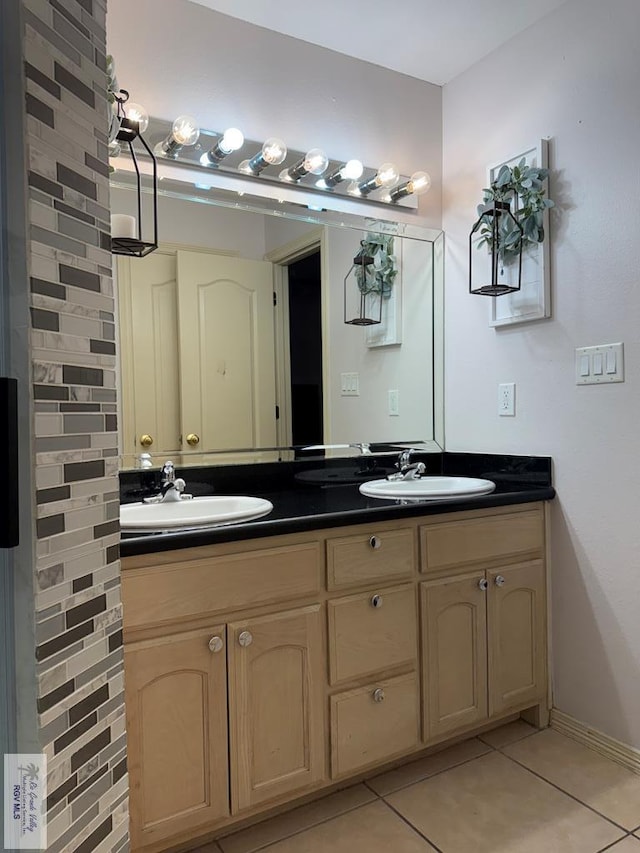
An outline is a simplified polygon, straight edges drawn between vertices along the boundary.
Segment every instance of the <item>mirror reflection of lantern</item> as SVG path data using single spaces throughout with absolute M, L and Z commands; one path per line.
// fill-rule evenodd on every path
M 344 280 L 344 323 L 359 326 L 367 326 L 382 323 L 382 295 L 376 279 L 374 258 L 367 253 L 365 241 L 361 241 L 361 249 L 353 259 L 353 263 Z
M 485 206 L 469 234 L 469 293 L 494 297 L 521 290 L 522 266 L 523 232 L 521 224 L 511 211 L 510 201 L 495 201 Z M 474 237 L 480 231 L 480 245 L 486 244 L 490 250 L 491 278 L 490 283 L 474 287 L 474 280 L 480 277 L 474 273 L 473 251 Z M 509 283 L 505 273 L 505 266 L 514 276 L 517 270 L 517 283 Z M 503 255 L 508 252 L 513 261 L 506 265 Z

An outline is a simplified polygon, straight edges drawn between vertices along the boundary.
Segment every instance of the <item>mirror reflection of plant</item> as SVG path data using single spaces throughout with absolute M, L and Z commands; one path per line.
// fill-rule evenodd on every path
M 510 216 L 500 216 L 498 234 L 498 255 L 503 262 L 508 263 L 518 257 L 522 245 L 523 251 L 529 245 L 542 243 L 545 237 L 544 228 L 544 211 L 555 206 L 554 202 L 545 196 L 546 190 L 544 183 L 548 177 L 550 170 L 526 165 L 526 158 L 522 158 L 517 166 L 510 167 L 505 164 L 501 167 L 495 180 L 490 187 L 483 190 L 483 204 L 478 206 L 477 211 L 479 216 L 491 209 L 493 202 L 510 202 L 513 214 L 522 228 L 522 236 Z M 478 248 L 484 246 L 492 248 L 493 236 L 490 222 L 485 220 L 479 232 Z
M 393 253 L 394 245 L 394 238 L 390 235 L 368 233 L 366 239 L 361 241 L 361 248 L 355 257 L 362 258 L 369 257 L 373 259 L 373 264 L 358 264 L 355 268 L 355 275 L 360 292 L 364 294 L 381 293 L 384 298 L 389 298 L 398 270 L 397 259 Z

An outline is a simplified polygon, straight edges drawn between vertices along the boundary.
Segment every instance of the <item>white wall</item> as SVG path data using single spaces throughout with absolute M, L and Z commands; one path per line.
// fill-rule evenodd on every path
M 638 433 L 640 418 L 640 280 L 640 170 L 637 165 L 640 149 L 640 6 L 636 0 L 573 0 L 444 87 L 444 226 L 447 236 L 446 323 L 446 432 L 448 449 L 553 455 L 558 496 L 552 510 L 554 683 L 556 707 L 624 741 L 640 748 L 640 455 Z M 467 295 L 467 238 L 486 179 L 486 166 L 531 145 L 542 137 L 550 137 L 551 195 L 560 204 L 551 232 L 553 319 L 524 326 L 495 330 L 488 326 L 488 299 Z M 574 347 L 620 341 L 625 342 L 626 382 L 617 385 L 576 387 L 574 377 Z M 517 417 L 497 418 L 497 383 L 516 381 Z
M 263 139 L 274 135 L 281 136 L 293 150 L 322 146 L 332 158 L 357 157 L 372 167 L 393 159 L 404 175 L 423 168 L 430 173 L 434 184 L 428 194 L 420 198 L 420 212 L 430 227 L 441 227 L 441 88 L 220 14 L 185 0 L 175 0 L 171 4 L 150 0 L 109 0 L 108 48 L 115 58 L 119 84 L 131 92 L 132 101 L 143 103 L 152 115 L 171 120 L 183 113 L 194 113 L 203 126 L 216 131 L 234 125 L 241 127 L 249 139 Z M 320 26 L 336 26 L 340 23 L 325 21 Z M 400 49 L 391 38 L 390 49 Z
M 263 260 L 265 252 L 265 231 L 262 217 L 250 212 L 229 209 L 201 203 L 161 196 L 158 201 L 158 229 L 160 242 L 195 247 L 234 253 L 241 257 L 256 260 Z M 111 212 L 136 215 L 136 196 L 133 190 L 111 188 Z

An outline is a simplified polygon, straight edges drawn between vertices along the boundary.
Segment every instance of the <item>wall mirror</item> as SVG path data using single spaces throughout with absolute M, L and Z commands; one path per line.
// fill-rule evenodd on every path
M 160 250 L 143 259 L 114 257 L 119 326 L 122 469 L 161 464 L 169 457 L 182 466 L 295 459 L 300 447 L 327 445 L 330 456 L 360 453 L 357 444 L 416 445 L 438 451 L 442 445 L 442 343 L 443 233 L 408 223 L 366 218 L 352 213 L 310 210 L 306 205 L 253 196 L 164 177 L 159 194 Z M 375 240 L 379 234 L 393 238 L 388 244 L 396 270 L 390 297 L 382 299 L 382 324 L 364 328 L 344 323 L 344 286 L 358 288 L 347 276 L 363 240 Z M 118 169 L 112 177 L 112 213 L 136 214 L 136 202 L 131 173 Z

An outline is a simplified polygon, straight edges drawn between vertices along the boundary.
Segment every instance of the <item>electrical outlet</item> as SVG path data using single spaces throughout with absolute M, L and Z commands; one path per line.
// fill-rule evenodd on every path
M 498 412 L 499 416 L 515 416 L 515 383 L 503 383 L 498 385 Z
M 399 416 L 399 390 L 388 390 L 388 416 Z

